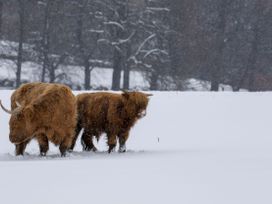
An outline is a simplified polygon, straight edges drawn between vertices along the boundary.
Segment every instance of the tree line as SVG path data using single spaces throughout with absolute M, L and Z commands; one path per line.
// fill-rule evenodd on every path
M 219 84 L 230 84 L 235 92 L 243 88 L 251 91 L 272 90 L 272 3 L 268 0 L 164 0 L 23 0 L 0 0 L 0 39 L 18 42 L 16 61 L 16 86 L 20 86 L 22 63 L 30 58 L 41 66 L 41 81 L 55 82 L 60 76 L 56 71 L 60 65 L 76 65 L 84 68 L 84 89 L 91 89 L 91 72 L 96 67 L 107 67 L 113 69 L 112 80 L 112 90 L 130 89 L 129 83 L 131 70 L 136 70 L 143 73 L 150 86 L 150 90 L 162 90 L 167 89 L 182 90 L 186 89 L 186 79 L 194 78 L 211 82 L 211 91 L 219 91 Z M 24 47 L 24 44 L 31 45 L 31 52 Z M 121 76 L 123 83 L 121 87 Z

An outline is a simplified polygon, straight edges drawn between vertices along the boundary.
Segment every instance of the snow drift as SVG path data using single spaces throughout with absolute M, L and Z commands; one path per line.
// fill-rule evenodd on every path
M 208 93 L 154 92 L 146 117 L 138 122 L 132 130 L 127 146 L 129 151 L 124 154 L 114 153 L 109 155 L 105 151 L 105 141 L 101 140 L 98 146 L 101 152 L 95 153 L 82 153 L 79 141 L 76 147 L 76 151 L 65 158 L 60 158 L 57 148 L 51 145 L 49 155 L 45 158 L 40 158 L 37 144 L 33 141 L 25 150 L 30 154 L 23 157 L 14 157 L 14 146 L 8 141 L 8 123 L 9 115 L 0 110 L 0 127 L 1 131 L 0 142 L 0 203 L 38 203 L 42 204 L 55 203 L 95 203 L 142 204 L 161 203 L 212 204 L 271 203 L 272 167 L 272 128 L 271 123 L 272 107 L 272 93 Z M 0 97 L 5 105 L 9 106 L 10 91 L 0 91 Z

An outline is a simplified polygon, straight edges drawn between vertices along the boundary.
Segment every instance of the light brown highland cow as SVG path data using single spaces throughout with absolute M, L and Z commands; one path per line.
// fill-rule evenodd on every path
M 70 148 L 75 135 L 74 133 L 77 121 L 76 99 L 70 88 L 64 85 L 44 83 L 29 83 L 21 86 L 11 95 L 11 111 L 6 109 L 0 102 L 1 107 L 7 112 L 11 114 L 11 117 L 9 122 L 10 128 L 9 140 L 16 145 L 16 155 L 23 155 L 26 146 L 32 138 L 36 138 L 39 144 L 41 156 L 45 156 L 49 148 L 48 141 L 50 141 L 56 145 L 58 145 L 62 156 L 65 156 L 66 150 Z
M 112 152 L 115 147 L 117 142 L 117 137 L 119 140 L 119 152 L 126 152 L 126 142 L 129 136 L 129 132 L 131 128 L 135 123 L 139 119 L 145 116 L 150 94 L 147 94 L 139 92 L 125 92 L 121 94 L 100 92 L 96 93 L 84 93 L 77 96 L 78 116 L 78 123 L 76 132 L 76 136 L 71 149 L 73 149 L 76 139 L 81 129 L 84 128 L 84 131 L 81 140 L 83 146 L 83 150 L 88 151 L 97 151 L 92 141 L 94 135 L 98 140 L 102 133 L 106 133 L 107 135 L 109 149 L 108 150 L 109 153 Z

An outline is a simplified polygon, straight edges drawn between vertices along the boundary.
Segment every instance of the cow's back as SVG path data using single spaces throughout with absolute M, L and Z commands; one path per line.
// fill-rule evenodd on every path
M 57 125 L 61 123 L 67 124 L 68 121 L 76 116 L 76 100 L 70 88 L 64 85 L 58 84 L 44 84 L 43 86 L 37 87 L 32 90 L 34 95 L 36 95 L 36 97 L 33 96 L 32 100 L 29 103 L 29 105 L 32 105 L 37 115 L 44 119 L 44 122 L 48 122 Z
M 13 110 L 17 107 L 16 102 L 18 102 L 21 104 L 28 104 L 32 101 L 35 96 L 36 98 L 42 88 L 43 86 L 44 88 L 45 84 L 40 82 L 34 82 L 32 83 L 27 83 L 22 85 L 17 89 L 14 91 L 11 97 L 11 109 Z

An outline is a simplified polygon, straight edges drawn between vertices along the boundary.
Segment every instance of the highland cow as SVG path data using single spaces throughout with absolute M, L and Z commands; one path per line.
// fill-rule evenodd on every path
M 129 136 L 130 129 L 135 123 L 139 119 L 145 116 L 150 94 L 147 94 L 139 92 L 125 92 L 121 94 L 99 92 L 97 93 L 84 93 L 77 96 L 78 117 L 78 121 L 75 138 L 71 147 L 73 149 L 76 140 L 81 129 L 84 128 L 84 131 L 81 140 L 83 150 L 88 151 L 96 151 L 96 148 L 93 143 L 92 139 L 95 137 L 99 139 L 102 133 L 107 133 L 108 145 L 109 149 L 108 150 L 109 153 L 113 151 L 116 145 L 118 137 L 119 143 L 119 152 L 126 152 L 126 142 Z
M 76 99 L 69 87 L 59 84 L 37 83 L 29 83 L 21 86 L 11 95 L 11 111 L 5 108 L 0 101 L 1 108 L 12 116 L 11 117 L 9 122 L 10 130 L 9 138 L 11 142 L 15 144 L 16 148 L 16 155 L 23 155 L 27 145 L 31 139 L 36 138 L 39 144 L 41 156 L 45 156 L 49 148 L 48 140 L 58 146 L 62 156 L 65 156 L 66 152 L 70 147 L 75 135 L 74 133 L 77 122 L 77 116 Z

